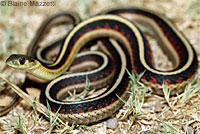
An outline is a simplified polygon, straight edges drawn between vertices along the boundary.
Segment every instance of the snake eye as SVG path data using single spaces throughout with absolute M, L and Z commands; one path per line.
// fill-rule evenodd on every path
M 25 62 L 25 58 L 23 57 L 19 59 L 19 62 L 22 66 Z

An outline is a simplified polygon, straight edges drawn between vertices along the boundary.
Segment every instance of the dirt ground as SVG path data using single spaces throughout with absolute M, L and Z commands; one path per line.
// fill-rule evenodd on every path
M 196 133 L 200 134 L 200 90 L 200 76 L 195 79 L 195 82 L 191 82 L 184 92 L 178 95 L 169 98 L 157 96 L 153 92 L 144 98 L 144 102 L 140 102 L 141 108 L 138 115 L 131 114 L 127 117 L 124 116 L 131 110 L 125 106 L 110 118 L 88 126 L 65 126 L 57 124 L 51 132 L 50 131 L 51 126 L 48 120 L 40 115 L 36 121 L 32 107 L 27 105 L 26 101 L 22 101 L 12 110 L 7 114 L 1 117 L 0 118 L 0 134 L 4 133 L 8 134 L 21 133 L 37 134 L 44 133 L 114 133 L 133 134 L 137 133 L 141 134 L 160 133 L 191 134 Z M 147 8 L 163 14 L 167 16 L 189 40 L 195 49 L 199 61 L 200 59 L 200 0 L 86 0 L 52 0 L 47 2 L 53 2 L 52 6 L 13 6 L 15 5 L 4 6 L 1 0 L 0 2 L 0 73 L 14 84 L 18 84 L 22 83 L 25 77 L 25 73 L 8 68 L 5 63 L 6 58 L 11 54 L 16 53 L 25 54 L 28 46 L 42 22 L 49 16 L 58 12 L 68 10 L 76 11 L 82 18 L 86 18 L 90 16 L 112 7 L 127 6 L 137 6 L 143 8 Z M 152 50 L 154 51 L 155 63 L 156 68 L 165 69 L 169 68 L 171 64 L 157 45 L 153 45 Z M 8 103 L 2 95 L 0 95 L 1 102 L 0 107 Z M 6 84 L 0 81 L 0 93 L 6 93 L 1 90 Z M 150 44 L 154 44 L 154 40 L 150 40 Z M 131 96 L 127 104 L 131 104 Z M 112 124 L 112 129 L 108 124 Z M 57 32 L 55 29 L 55 34 L 58 35 Z M 24 126 L 21 129 L 20 126 Z

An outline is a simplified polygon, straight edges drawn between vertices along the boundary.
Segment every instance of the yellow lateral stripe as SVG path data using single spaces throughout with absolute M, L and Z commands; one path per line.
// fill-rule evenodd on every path
M 92 22 L 98 21 L 101 20 L 105 20 L 105 19 L 118 21 L 122 23 L 127 25 L 134 33 L 138 41 L 138 43 L 140 54 L 140 58 L 141 62 L 147 70 L 148 70 L 152 72 L 157 74 L 168 75 L 172 75 L 180 73 L 187 69 L 191 64 L 193 59 L 193 57 L 194 55 L 191 47 L 186 40 L 183 40 L 184 44 L 185 43 L 189 56 L 188 62 L 183 67 L 178 70 L 171 72 L 166 72 L 158 71 L 154 69 L 149 66 L 148 65 L 145 60 L 144 55 L 144 46 L 142 38 L 140 33 L 138 30 L 132 23 L 125 19 L 115 15 L 101 15 L 89 19 L 85 21 L 84 21 L 75 27 L 70 33 L 66 39 L 64 43 L 64 45 L 63 49 L 60 54 L 57 61 L 51 66 L 57 65 L 61 60 L 67 48 L 68 44 L 70 40 L 77 31 L 84 26 Z M 74 48 L 71 52 L 71 56 L 74 52 L 76 48 L 77 49 L 80 46 L 75 44 Z M 180 38 L 182 39 L 182 38 L 184 39 L 180 33 L 175 30 Z M 173 27 L 170 22 L 169 25 Z M 85 34 L 87 34 L 86 32 Z M 80 38 L 82 38 L 81 36 Z M 77 48 L 76 47 L 77 45 Z

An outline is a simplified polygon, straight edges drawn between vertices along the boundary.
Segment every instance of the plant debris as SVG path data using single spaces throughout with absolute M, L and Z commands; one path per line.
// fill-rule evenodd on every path
M 66 122 L 57 121 L 57 117 L 53 116 L 51 122 L 34 110 L 37 106 L 32 99 L 33 106 L 29 106 L 26 101 L 23 101 L 5 116 L 0 117 L 0 133 L 13 134 L 21 131 L 21 132 L 26 134 L 61 133 L 63 134 L 68 133 L 109 133 L 114 134 L 118 133 L 122 134 L 133 133 L 145 134 L 162 133 L 178 134 L 193 133 L 200 133 L 200 97 L 199 93 L 200 85 L 200 70 L 197 77 L 187 85 L 183 93 L 176 95 L 172 97 L 168 97 L 168 93 L 166 89 L 166 97 L 162 97 L 151 93 L 144 97 L 138 98 L 138 103 L 132 103 L 133 102 L 133 98 L 132 94 L 126 104 L 112 117 L 103 121 L 88 126 L 80 125 L 73 125 L 69 126 Z M 45 18 L 59 11 L 70 10 L 78 12 L 82 18 L 86 18 L 90 16 L 98 13 L 105 9 L 110 9 L 110 7 L 129 6 L 135 6 L 148 8 L 163 14 L 167 16 L 189 40 L 194 47 L 198 55 L 198 60 L 200 60 L 200 37 L 199 39 L 200 31 L 200 0 L 178 0 L 139 0 L 135 1 L 129 0 L 114 0 L 110 1 L 106 0 L 89 0 L 85 1 L 81 0 L 66 1 L 56 1 L 56 6 L 47 7 L 35 6 L 27 6 L 21 7 L 13 6 L 5 7 L 1 6 L 0 13 L 0 71 L 2 76 L 7 78 L 15 84 L 19 84 L 22 83 L 25 76 L 22 72 L 18 72 L 6 67 L 5 62 L 6 59 L 10 54 L 17 53 L 25 54 L 28 45 L 36 33 L 37 29 Z M 155 60 L 155 67 L 161 69 L 170 69 L 171 64 L 153 39 L 150 39 Z M 137 107 L 127 107 L 127 105 L 131 105 L 133 104 L 137 104 Z M 2 86 L 5 87 L 5 84 L 0 84 L 0 92 L 2 92 Z M 113 126 L 108 125 L 109 122 L 113 123 Z M 138 116 L 133 115 L 137 112 Z

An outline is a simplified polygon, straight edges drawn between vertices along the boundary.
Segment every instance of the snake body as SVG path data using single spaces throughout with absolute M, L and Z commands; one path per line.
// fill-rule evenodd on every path
M 163 84 L 167 84 L 173 95 L 174 94 L 180 91 L 196 73 L 198 66 L 197 57 L 195 51 L 188 41 L 166 17 L 155 12 L 134 7 L 129 8 L 123 8 L 111 10 L 89 18 L 77 24 L 67 35 L 63 40 L 59 54 L 54 62 L 44 63 L 31 57 L 23 55 L 11 55 L 7 60 L 7 64 L 12 67 L 18 69 L 25 70 L 29 73 L 39 78 L 49 82 L 41 91 L 40 101 L 47 106 L 46 99 L 50 105 L 53 112 L 55 112 L 60 108 L 59 113 L 64 115 L 69 123 L 86 124 L 98 121 L 110 116 L 120 108 L 123 104 L 119 97 L 124 100 L 128 100 L 128 91 L 131 85 L 129 81 L 129 77 L 127 71 L 132 72 L 137 76 L 145 71 L 141 81 L 147 85 L 152 87 L 156 94 L 162 94 L 161 89 Z M 147 40 L 135 23 L 125 18 L 120 16 L 127 13 L 133 15 L 136 22 L 149 27 L 153 30 L 163 51 L 168 55 L 169 59 L 174 63 L 174 70 L 165 71 L 156 69 L 153 66 L 152 52 L 149 44 Z M 84 72 L 70 73 L 66 75 L 61 75 L 67 71 L 68 71 L 78 53 L 90 42 L 96 40 L 100 40 L 108 53 L 103 54 L 99 52 L 87 52 L 79 57 L 89 57 L 93 54 L 99 67 Z M 83 89 L 87 77 L 91 83 L 91 88 L 101 88 L 107 86 L 107 90 L 100 94 L 92 98 L 88 98 L 83 100 L 67 101 L 69 100 L 62 100 L 64 94 L 73 89 Z

